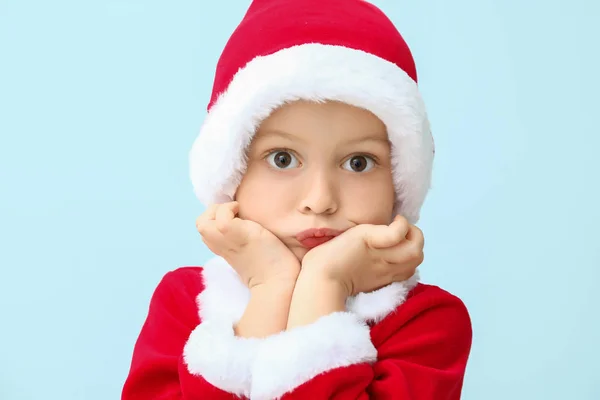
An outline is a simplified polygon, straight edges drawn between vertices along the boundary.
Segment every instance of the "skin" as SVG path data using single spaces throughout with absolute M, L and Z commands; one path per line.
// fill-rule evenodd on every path
M 248 151 L 248 164 L 234 202 L 211 206 L 197 221 L 197 228 L 209 249 L 227 260 L 250 289 L 251 295 L 247 309 L 235 329 L 239 337 L 264 337 L 284 330 L 311 323 L 321 317 L 337 311 L 344 311 L 348 296 L 377 289 L 390 283 L 410 278 L 423 259 L 423 235 L 417 227 L 408 224 L 404 218 L 392 215 L 395 197 L 392 175 L 390 148 L 385 126 L 377 117 L 368 111 L 338 102 L 317 103 L 298 101 L 283 106 L 271 114 L 260 126 Z M 296 234 L 307 229 L 325 227 L 343 231 L 341 235 L 312 249 L 305 248 L 296 238 Z
M 368 111 L 337 102 L 330 102 L 322 104 L 301 101 L 282 106 L 261 124 L 248 152 L 248 167 L 236 194 L 236 199 L 240 205 L 240 217 L 258 222 L 278 237 L 301 260 L 308 251 L 297 242 L 295 235 L 304 229 L 323 226 L 343 230 L 365 223 L 376 224 L 387 224 L 391 221 L 395 195 L 392 178 L 390 152 L 390 147 L 385 126 L 378 118 Z M 275 150 L 280 148 L 293 150 L 295 168 L 274 168 L 271 159 L 264 159 Z M 356 173 L 349 166 L 350 158 L 356 155 L 370 155 L 368 170 Z

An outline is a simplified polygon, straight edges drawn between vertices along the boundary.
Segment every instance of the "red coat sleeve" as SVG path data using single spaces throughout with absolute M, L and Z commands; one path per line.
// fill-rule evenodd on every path
M 242 343 L 246 348 L 246 353 L 236 353 L 241 343 L 233 335 L 232 329 L 212 322 L 201 323 L 196 298 L 203 289 L 201 268 L 188 267 L 167 273 L 155 290 L 151 300 L 147 317 L 135 345 L 130 370 L 122 391 L 122 400 L 191 400 L 204 399 L 225 400 L 238 399 L 249 391 L 250 379 L 250 360 L 252 356 L 247 350 L 251 343 Z M 244 354 L 248 357 L 248 362 L 244 362 Z
M 400 400 L 459 400 L 472 338 L 471 324 L 467 309 L 459 299 L 434 286 L 419 285 L 403 305 L 385 319 L 371 328 L 348 313 L 337 313 L 322 318 L 313 324 L 269 339 L 262 345 L 254 366 L 251 398 L 256 400 L 279 398 L 283 400 L 320 399 L 338 400 L 375 399 Z

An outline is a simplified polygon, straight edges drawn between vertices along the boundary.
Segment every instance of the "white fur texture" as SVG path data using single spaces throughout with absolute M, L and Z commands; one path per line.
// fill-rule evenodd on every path
M 197 301 L 201 321 L 209 320 L 214 321 L 224 321 L 230 323 L 237 323 L 243 314 L 250 297 L 249 290 L 240 279 L 236 271 L 221 257 L 212 257 L 203 267 L 202 275 L 205 288 L 198 296 Z
M 376 291 L 368 293 L 361 293 L 348 299 L 346 305 L 348 310 L 354 313 L 364 321 L 377 323 L 384 319 L 391 312 L 398 308 L 396 307 L 404 302 L 408 293 L 418 284 L 419 278 L 418 271 L 411 278 L 403 282 L 395 282 Z
M 416 84 L 405 72 L 392 63 L 365 52 L 344 47 L 318 44 L 307 44 L 284 49 L 268 56 L 255 58 L 237 73 L 226 91 L 222 93 L 209 112 L 190 152 L 190 176 L 196 195 L 205 205 L 231 201 L 246 169 L 246 150 L 261 122 L 284 103 L 300 99 L 318 101 L 339 101 L 369 110 L 385 123 L 392 146 L 392 159 L 394 182 L 397 196 L 395 212 L 402 214 L 413 224 L 418 221 L 422 205 L 430 186 L 434 149 L 434 144 L 425 107 Z
M 198 296 L 197 301 L 199 309 L 199 314 L 202 321 L 209 320 L 232 324 L 237 323 L 243 314 L 248 303 L 250 295 L 249 289 L 242 283 L 234 269 L 222 257 L 214 257 L 207 262 L 203 268 L 204 291 Z M 361 293 L 347 300 L 347 310 L 355 314 L 366 322 L 379 322 L 405 301 L 407 294 L 419 283 L 419 276 L 417 272 L 414 276 L 405 281 L 392 284 L 375 291 L 367 293 Z
M 233 327 L 240 319 L 248 303 L 250 294 L 248 289 L 240 280 L 233 268 L 222 257 L 215 257 L 205 264 L 202 272 L 205 289 L 197 298 L 198 310 L 202 323 L 192 332 L 184 350 L 184 357 L 190 373 L 203 376 L 208 382 L 223 390 L 248 397 L 252 393 L 251 399 L 270 399 L 291 390 L 317 374 L 333 368 L 361 362 L 373 361 L 376 357 L 376 352 L 370 340 L 370 333 L 366 322 L 382 320 L 404 302 L 408 293 L 419 282 L 417 273 L 408 281 L 395 283 L 373 292 L 360 294 L 347 300 L 348 312 L 332 314 L 322 318 L 314 324 L 264 339 L 247 339 L 234 336 Z
M 190 373 L 203 376 L 208 382 L 222 390 L 239 395 L 249 396 L 251 380 L 251 370 L 258 348 L 259 340 L 236 337 L 233 328 L 234 324 L 238 322 L 242 315 L 249 300 L 249 290 L 239 279 L 237 274 L 221 257 L 215 257 L 205 264 L 202 274 L 205 288 L 197 298 L 198 310 L 201 322 L 191 334 L 184 349 L 184 359 Z
M 252 366 L 257 354 L 260 339 L 244 338 L 236 337 L 231 323 L 221 323 L 208 320 L 197 326 L 191 334 L 184 348 L 184 360 L 190 373 L 202 376 L 207 382 L 220 389 L 238 395 L 248 397 L 251 388 Z
M 269 400 L 278 398 L 318 375 L 332 369 L 360 363 L 371 363 L 377 360 L 377 351 L 371 341 L 369 327 L 355 314 L 348 312 L 330 314 L 321 318 L 312 324 L 283 332 L 265 339 L 261 344 L 252 371 L 251 400 Z

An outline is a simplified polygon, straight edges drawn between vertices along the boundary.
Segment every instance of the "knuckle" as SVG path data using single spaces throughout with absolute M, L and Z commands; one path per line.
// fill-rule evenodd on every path
M 424 256 L 423 253 L 421 246 L 415 245 L 411 245 L 408 250 L 408 254 L 410 258 L 415 260 L 419 260 Z
M 402 228 L 396 229 L 398 230 L 393 231 L 393 237 L 395 241 L 399 243 L 400 242 L 404 239 L 406 235 L 404 230 Z
M 408 223 L 407 219 L 403 217 L 399 217 L 397 221 L 397 229 L 396 231 L 399 236 L 404 237 L 408 232 L 410 228 L 410 224 Z
M 418 265 L 419 263 L 419 266 L 422 262 L 423 264 L 424 259 L 425 259 L 423 251 L 422 253 L 421 251 L 416 259 Z M 416 265 L 415 268 L 416 270 Z
M 223 234 L 227 234 L 230 230 L 230 224 L 226 222 L 221 222 L 217 223 L 217 229 Z
M 202 214 L 202 217 L 209 218 L 216 212 L 218 206 L 214 204 L 208 206 Z
M 424 236 L 423 233 L 423 232 L 418 226 L 414 225 L 412 225 L 412 228 L 416 237 L 421 238 Z
M 423 231 L 419 228 L 415 226 L 414 227 L 415 240 L 421 247 L 424 243 L 424 236 Z
M 408 224 L 408 221 L 405 216 L 399 215 L 396 221 L 398 222 L 401 227 L 406 227 L 410 224 Z

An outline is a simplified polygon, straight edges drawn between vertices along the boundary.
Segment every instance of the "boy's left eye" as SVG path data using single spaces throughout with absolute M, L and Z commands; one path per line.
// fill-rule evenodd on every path
M 373 168 L 375 161 L 371 157 L 364 155 L 357 155 L 348 159 L 344 164 L 344 168 L 350 171 L 355 172 L 365 172 Z

